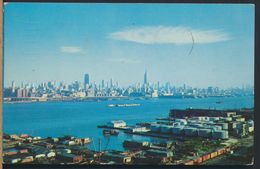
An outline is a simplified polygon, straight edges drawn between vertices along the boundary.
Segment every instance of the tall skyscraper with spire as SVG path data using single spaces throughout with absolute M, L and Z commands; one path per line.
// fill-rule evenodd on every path
M 147 82 L 147 71 L 145 69 L 144 78 L 144 83 L 146 86 Z

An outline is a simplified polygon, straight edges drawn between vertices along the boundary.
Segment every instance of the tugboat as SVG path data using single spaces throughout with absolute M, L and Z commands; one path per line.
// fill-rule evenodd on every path
M 111 136 L 109 135 L 113 136 L 116 136 L 120 133 L 118 131 L 114 130 L 105 130 L 107 129 L 103 130 L 103 135 L 106 136 Z

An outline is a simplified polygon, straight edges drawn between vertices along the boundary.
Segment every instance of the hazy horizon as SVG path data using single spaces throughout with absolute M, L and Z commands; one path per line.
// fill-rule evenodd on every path
M 129 84 L 142 83 L 145 69 L 148 73 L 148 82 L 153 83 L 164 83 L 169 82 L 173 85 L 178 86 L 185 84 L 195 87 L 217 86 L 223 88 L 235 86 L 250 85 L 254 86 L 254 6 L 243 4 L 214 4 L 210 5 L 196 4 L 95 4 L 73 4 L 53 3 L 49 4 L 21 3 L 8 3 L 4 8 L 4 87 L 10 86 L 13 80 L 19 85 L 23 82 L 37 83 L 55 81 L 69 83 L 75 81 L 82 81 L 85 73 L 90 74 L 90 81 L 100 84 L 102 80 L 109 81 L 111 77 L 114 82 L 118 81 L 119 86 L 128 86 Z

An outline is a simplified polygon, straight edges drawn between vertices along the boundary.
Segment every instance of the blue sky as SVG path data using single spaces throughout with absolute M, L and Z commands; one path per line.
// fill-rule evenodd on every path
M 69 83 L 77 80 L 82 82 L 84 73 L 89 73 L 91 82 L 101 83 L 102 78 L 106 81 L 112 78 L 123 86 L 143 81 L 143 74 L 147 69 L 149 82 L 167 82 L 179 86 L 185 84 L 197 87 L 216 86 L 223 87 L 240 86 L 254 83 L 254 6 L 243 4 L 216 4 L 210 5 L 196 4 L 68 4 L 8 3 L 4 8 L 4 86 L 10 85 L 13 79 L 18 85 L 22 82 L 39 83 L 53 80 L 62 81 Z M 194 44 L 191 54 L 192 45 L 194 40 Z

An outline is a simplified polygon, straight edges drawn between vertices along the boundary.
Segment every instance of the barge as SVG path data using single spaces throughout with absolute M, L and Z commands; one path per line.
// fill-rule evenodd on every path
M 141 104 L 109 104 L 108 107 L 132 107 L 141 106 Z
M 103 135 L 106 136 L 116 136 L 120 133 L 118 131 L 114 130 L 110 130 L 104 129 L 103 131 Z

